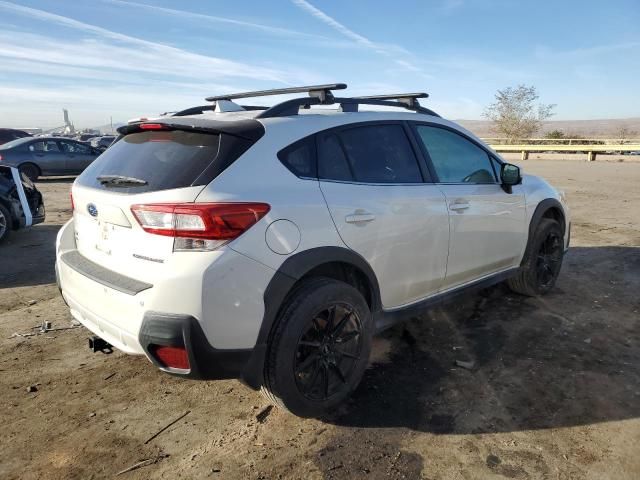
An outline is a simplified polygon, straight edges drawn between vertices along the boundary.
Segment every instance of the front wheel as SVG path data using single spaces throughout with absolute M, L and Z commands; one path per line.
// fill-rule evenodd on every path
M 514 292 L 529 296 L 536 296 L 546 294 L 554 287 L 561 268 L 564 254 L 564 247 L 563 234 L 560 224 L 554 219 L 542 218 L 533 237 L 530 251 L 526 252 L 526 257 L 517 275 L 507 281 L 508 285 Z
M 348 284 L 328 278 L 313 278 L 303 282 L 295 291 L 285 305 L 279 317 L 270 341 L 265 370 L 265 381 L 262 391 L 269 400 L 299 416 L 318 416 L 336 407 L 347 398 L 358 385 L 367 365 L 372 342 L 373 322 L 368 305 L 360 292 Z

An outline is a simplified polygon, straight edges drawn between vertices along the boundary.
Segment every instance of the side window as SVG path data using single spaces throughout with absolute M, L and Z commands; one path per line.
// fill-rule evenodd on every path
M 278 153 L 278 157 L 283 164 L 294 174 L 299 177 L 316 178 L 315 146 L 312 138 L 296 143 L 286 148 Z M 112 141 L 100 141 L 100 145 L 108 146 Z
M 423 179 L 413 150 L 402 126 L 398 124 L 392 125 L 375 125 L 344 130 L 340 134 L 346 154 L 357 182 L 372 183 L 422 183 Z
M 62 147 L 63 152 L 67 153 L 88 154 L 90 153 L 90 149 L 88 146 L 78 143 L 61 141 L 60 144 Z
M 58 145 L 58 142 L 54 141 L 36 141 L 38 142 L 31 143 L 28 148 L 32 152 L 60 152 L 60 149 Z
M 369 183 L 423 183 L 423 178 L 416 157 L 402 126 L 398 124 L 388 125 L 383 124 L 357 127 L 318 135 L 318 159 L 319 177 L 325 179 Z
M 441 183 L 476 183 L 481 184 L 496 183 L 496 177 L 488 154 L 484 150 L 460 135 L 446 129 L 422 125 L 416 125 L 417 132 L 425 147 Z
M 345 181 L 353 181 L 354 179 L 348 162 L 338 136 L 334 133 L 324 133 L 318 135 L 317 139 L 318 151 L 318 175 L 321 179 Z

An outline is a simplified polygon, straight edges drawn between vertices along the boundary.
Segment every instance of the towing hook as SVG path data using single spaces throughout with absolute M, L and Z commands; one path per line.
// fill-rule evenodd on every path
M 107 354 L 113 353 L 113 346 L 103 339 L 97 336 L 92 336 L 88 338 L 89 347 L 94 353 L 101 352 Z

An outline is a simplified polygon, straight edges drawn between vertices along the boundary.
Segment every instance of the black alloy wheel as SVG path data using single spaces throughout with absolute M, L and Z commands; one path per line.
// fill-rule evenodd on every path
M 328 399 L 343 388 L 354 371 L 361 354 L 362 346 L 361 330 L 362 326 L 357 314 L 352 306 L 340 303 L 332 305 L 321 311 L 310 320 L 308 327 L 303 333 L 298 340 L 294 363 L 294 369 L 297 387 L 304 396 L 310 400 L 317 401 L 323 401 Z
M 563 250 L 562 240 L 556 231 L 550 231 L 542 243 L 537 253 L 536 268 L 536 273 L 538 281 L 540 287 L 545 289 L 551 287 L 559 273 L 562 262 Z

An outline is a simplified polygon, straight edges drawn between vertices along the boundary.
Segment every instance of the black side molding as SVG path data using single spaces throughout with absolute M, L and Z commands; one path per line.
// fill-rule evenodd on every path
M 374 316 L 376 334 L 381 332 L 400 322 L 409 320 L 422 314 L 428 309 L 450 302 L 460 295 L 490 287 L 510 278 L 518 272 L 519 268 L 515 267 L 492 275 L 442 293 L 434 295 L 426 299 L 406 307 L 390 311 L 383 311 Z
M 129 295 L 135 295 L 154 286 L 151 284 L 134 279 L 110 270 L 95 263 L 83 256 L 76 250 L 70 250 L 61 255 L 61 259 L 65 264 L 77 272 L 91 279 L 108 287 Z

